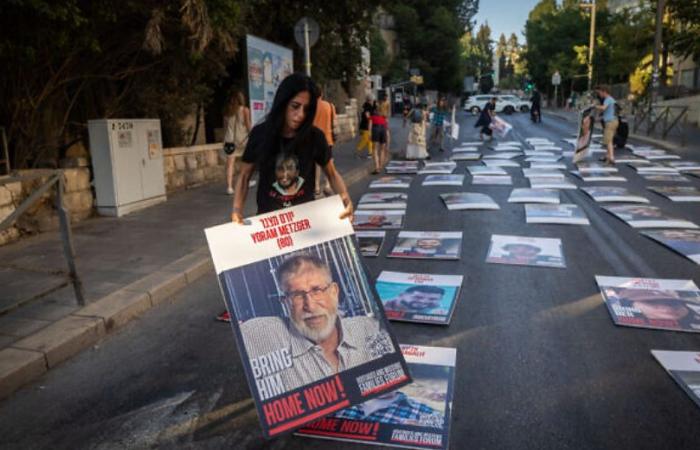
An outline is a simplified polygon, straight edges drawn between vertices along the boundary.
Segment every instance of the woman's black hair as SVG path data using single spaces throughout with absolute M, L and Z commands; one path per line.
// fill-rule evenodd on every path
M 285 78 L 278 87 L 270 110 L 261 125 L 265 127 L 265 137 L 262 151 L 269 155 L 273 155 L 279 151 L 281 138 L 286 118 L 286 110 L 289 103 L 295 96 L 302 92 L 309 92 L 310 99 L 304 120 L 297 130 L 295 135 L 286 150 L 290 153 L 297 153 L 298 149 L 303 148 L 309 140 L 317 107 L 318 88 L 311 78 L 301 73 L 293 73 Z

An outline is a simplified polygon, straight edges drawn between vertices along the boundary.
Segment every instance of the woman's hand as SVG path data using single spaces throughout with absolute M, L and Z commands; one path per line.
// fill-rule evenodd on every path
M 243 224 L 244 223 L 244 219 L 242 215 L 239 211 L 234 210 L 231 215 L 231 219 L 233 223 L 239 224 Z
M 349 218 L 351 222 L 353 219 L 354 208 L 351 199 L 348 197 L 343 197 L 342 199 L 345 207 L 344 211 L 341 214 L 339 218 L 342 219 Z

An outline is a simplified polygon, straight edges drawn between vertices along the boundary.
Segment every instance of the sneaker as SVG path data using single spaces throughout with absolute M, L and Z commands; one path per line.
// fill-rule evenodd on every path
M 234 189 L 230 187 L 228 187 L 226 191 L 227 194 L 229 195 L 233 195 L 234 193 Z
M 230 315 L 228 311 L 225 311 L 223 312 L 217 316 L 216 315 L 216 320 L 218 321 L 230 323 L 231 321 Z

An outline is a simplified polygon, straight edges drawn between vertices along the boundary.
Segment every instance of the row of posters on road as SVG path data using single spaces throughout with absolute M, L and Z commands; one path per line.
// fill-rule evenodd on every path
M 462 283 L 462 278 L 384 272 L 376 286 L 369 284 L 350 222 L 339 218 L 344 208 L 338 195 L 313 202 L 249 218 L 244 225 L 224 224 L 205 230 L 208 243 L 245 372 L 265 438 L 270 438 L 292 432 L 306 436 L 416 448 L 447 449 L 448 443 L 457 349 L 398 344 L 386 317 L 412 319 L 438 324 L 448 322 Z M 416 238 L 403 246 L 410 253 Z

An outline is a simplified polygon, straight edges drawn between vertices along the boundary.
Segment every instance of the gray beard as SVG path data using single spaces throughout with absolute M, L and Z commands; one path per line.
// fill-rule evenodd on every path
M 320 329 L 313 329 L 307 326 L 302 318 L 298 321 L 292 320 L 293 325 L 299 333 L 308 339 L 318 344 L 318 343 L 327 339 L 332 333 L 336 325 L 337 317 L 337 313 L 332 314 L 327 312 L 323 314 L 328 318 L 326 326 Z

